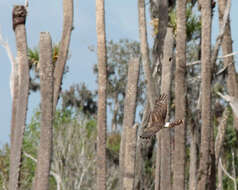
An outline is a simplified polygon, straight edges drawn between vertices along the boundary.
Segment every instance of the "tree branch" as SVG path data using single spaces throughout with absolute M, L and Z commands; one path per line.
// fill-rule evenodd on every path
M 222 160 L 220 156 L 219 161 L 220 165 L 224 173 L 232 180 L 234 184 L 234 188 L 236 188 L 233 190 L 237 190 L 236 179 L 237 178 L 235 178 L 229 174 L 227 170 L 223 167 L 222 162 Z
M 233 111 L 237 118 L 238 116 L 238 99 L 232 96 L 226 95 L 224 95 L 219 92 L 216 93 L 220 96 L 221 96 L 221 99 L 222 97 L 225 101 L 229 102 L 230 106 L 231 106 Z
M 17 68 L 17 63 L 14 57 L 7 41 L 5 41 L 2 35 L 1 30 L 0 32 L 0 45 L 5 49 L 7 54 L 10 61 L 12 70 L 10 76 L 10 86 L 11 96 L 13 99 L 14 85 L 14 77 L 18 74 L 17 72 L 18 66 Z
M 238 54 L 238 51 L 237 51 L 235 52 L 234 52 L 227 54 L 226 55 L 217 57 L 217 59 L 223 59 L 228 57 L 233 56 Z M 199 60 L 189 63 L 186 64 L 187 67 L 193 66 L 201 63 L 201 60 Z

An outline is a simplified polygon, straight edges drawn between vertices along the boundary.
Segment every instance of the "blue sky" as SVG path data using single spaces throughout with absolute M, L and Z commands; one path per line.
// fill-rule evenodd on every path
M 64 79 L 63 84 L 63 89 L 67 89 L 70 85 L 82 82 L 86 83 L 90 89 L 96 89 L 95 77 L 92 71 L 93 66 L 96 62 L 96 55 L 88 50 L 88 46 L 92 45 L 96 46 L 95 4 L 95 0 L 88 0 L 86 1 L 74 1 L 74 29 L 72 33 L 70 49 L 70 58 L 68 62 L 69 72 Z M 31 48 L 37 47 L 40 32 L 46 31 L 50 32 L 54 43 L 59 41 L 61 37 L 62 25 L 62 0 L 43 0 L 39 1 L 35 0 L 29 0 L 29 11 L 26 25 L 28 46 Z M 128 38 L 134 40 L 138 40 L 139 37 L 138 32 L 137 0 L 105 0 L 106 18 L 106 24 L 107 40 L 118 40 L 122 38 Z M 0 63 L 1 67 L 0 72 L 0 116 L 1 122 L 0 127 L 1 131 L 0 136 L 0 145 L 9 141 L 11 110 L 11 99 L 10 95 L 9 82 L 11 66 L 5 50 L 0 46 Z M 8 40 L 14 56 L 16 51 L 15 46 L 15 37 L 12 28 L 11 13 L 14 4 L 23 4 L 24 0 L 13 0 L 9 1 L 5 0 L 0 0 L 0 27 L 3 37 Z M 234 23 L 236 18 L 238 18 L 238 12 L 234 9 L 238 7 L 238 1 L 232 0 L 231 20 L 234 45 L 234 51 L 238 51 L 238 34 L 238 26 Z M 35 94 L 31 94 L 28 109 L 28 121 L 29 121 L 33 111 L 39 104 L 39 95 Z M 218 32 L 218 24 L 216 18 L 213 23 L 213 38 L 214 40 Z M 152 43 L 151 33 L 148 33 L 150 44 Z M 217 18 L 217 13 L 213 16 Z

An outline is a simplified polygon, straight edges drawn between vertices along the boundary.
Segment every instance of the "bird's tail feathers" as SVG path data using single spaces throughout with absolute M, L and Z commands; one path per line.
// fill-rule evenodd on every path
M 165 128 L 172 128 L 179 125 L 183 124 L 183 120 L 178 120 L 168 123 L 166 123 Z

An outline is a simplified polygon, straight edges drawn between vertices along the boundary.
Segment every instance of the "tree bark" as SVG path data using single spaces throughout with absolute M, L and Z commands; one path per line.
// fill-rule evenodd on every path
M 47 190 L 49 185 L 50 164 L 51 160 L 52 150 L 52 139 L 53 117 L 53 90 L 54 86 L 53 75 L 52 52 L 52 43 L 51 38 L 49 33 L 40 33 L 40 45 L 39 43 L 40 50 L 39 60 L 40 68 L 40 81 L 41 103 L 41 119 L 40 124 L 41 128 L 40 135 L 40 144 L 38 150 L 38 155 L 35 179 L 34 186 L 34 190 Z
M 61 89 L 62 79 L 66 62 L 68 57 L 68 51 L 70 42 L 71 34 L 71 33 L 73 29 L 73 0 L 63 0 L 63 19 L 64 17 L 63 26 L 63 30 L 59 48 L 59 50 L 57 62 L 55 65 L 54 74 L 54 112 L 56 109 L 57 104 L 59 97 L 59 96 Z
M 107 76 L 106 63 L 107 61 L 106 56 L 107 58 L 106 49 L 106 38 L 105 27 L 104 4 L 104 0 L 96 0 L 96 23 L 97 39 L 97 43 L 98 65 L 98 100 L 97 123 L 97 136 L 98 134 L 97 143 L 97 189 L 100 190 L 105 190 L 106 188 L 106 132 L 107 128 L 106 121 L 106 92 Z
M 151 12 L 152 16 L 152 17 L 157 18 L 159 19 L 158 24 L 158 32 L 154 40 L 153 49 L 153 64 L 155 64 L 156 62 L 157 67 L 160 67 L 160 59 L 163 52 L 163 48 L 167 30 L 168 20 L 168 0 L 153 0 L 154 3 L 153 3 L 155 7 L 151 10 L 154 10 Z
M 27 111 L 28 98 L 29 84 L 29 70 L 27 52 L 27 45 L 25 25 L 26 14 L 26 10 L 24 6 L 14 6 L 13 11 L 13 28 L 15 32 L 16 39 L 17 53 L 17 60 L 19 68 L 19 72 L 18 74 L 19 78 L 18 85 L 18 91 L 16 107 L 16 120 L 14 124 L 14 119 L 13 117 L 12 126 L 11 148 L 10 159 L 10 165 L 9 186 L 9 190 L 17 190 L 19 187 L 19 183 L 20 169 L 22 149 L 23 137 L 24 132 L 25 128 L 25 123 Z
M 198 132 L 199 134 L 198 126 L 196 125 L 194 120 L 192 119 L 191 123 L 190 124 L 191 143 L 190 146 L 190 157 L 189 174 L 189 190 L 196 190 L 197 182 L 197 168 L 198 158 L 197 154 L 198 154 L 197 148 L 198 142 Z
M 170 145 L 171 145 L 170 141 L 171 141 L 170 129 L 165 129 L 161 130 L 157 135 L 157 142 L 161 142 L 159 143 L 157 148 L 156 163 L 156 167 L 155 190 L 159 189 L 159 183 L 160 185 L 160 189 L 165 189 L 170 190 L 171 188 L 171 183 L 172 179 L 171 174 L 171 150 Z M 170 94 L 172 79 L 172 62 L 174 43 L 173 33 L 172 28 L 168 27 L 166 36 L 165 41 L 164 50 L 163 54 L 164 54 L 162 65 L 162 71 L 161 94 L 167 94 L 168 96 L 168 106 L 170 103 Z M 167 122 L 169 118 L 169 105 L 168 107 L 167 114 L 167 120 L 166 118 Z
M 219 124 L 218 129 L 218 130 L 215 143 L 215 150 L 216 166 L 220 165 L 219 164 L 219 159 L 221 155 L 223 143 L 224 142 L 225 132 L 227 125 L 227 121 L 229 116 L 229 112 L 228 107 L 224 110 L 222 117 L 222 118 Z
M 210 0 L 201 0 L 202 27 L 202 49 L 201 53 L 202 67 L 201 75 L 202 81 L 202 105 L 201 116 L 202 122 L 201 135 L 201 139 L 200 160 L 199 167 L 198 186 L 198 190 L 205 190 L 208 186 L 208 174 L 210 153 L 211 129 L 211 74 L 211 4 Z
M 114 100 L 114 106 L 113 113 L 111 128 L 112 132 L 116 132 L 117 130 L 117 119 L 119 108 L 119 106 L 118 93 L 115 93 Z
M 134 190 L 135 172 L 135 166 L 136 150 L 137 134 L 137 130 L 138 124 L 136 124 L 132 127 L 128 127 L 126 135 L 125 155 L 125 159 L 124 162 L 125 168 L 123 176 L 123 190 Z
M 136 146 L 136 137 L 134 133 L 137 129 L 131 129 L 134 123 L 135 117 L 136 108 L 136 104 L 137 88 L 139 76 L 139 60 L 134 58 L 134 59 L 129 62 L 128 65 L 128 79 L 126 91 L 126 95 L 124 104 L 124 108 L 123 129 L 121 137 L 120 152 L 119 158 L 122 188 L 123 189 L 130 189 L 130 186 L 133 190 L 134 180 L 134 176 L 135 176 L 133 168 L 135 167 L 134 165 L 135 155 L 133 159 L 131 155 L 134 155 L 134 148 L 130 146 Z M 130 150 L 131 152 L 126 152 Z
M 145 0 L 138 0 L 138 9 L 139 27 L 140 45 L 141 53 L 142 55 L 143 69 L 145 73 L 145 78 L 147 85 L 147 91 L 146 89 L 147 98 L 149 102 L 150 108 L 153 110 L 154 103 L 156 95 L 155 89 L 154 82 L 152 78 L 150 63 L 151 63 L 149 56 L 149 51 L 147 39 L 146 19 L 145 10 Z
M 181 119 L 184 121 L 179 128 L 175 128 L 175 148 L 173 156 L 174 160 L 173 161 L 173 190 L 185 190 L 185 137 L 186 123 L 185 119 L 186 115 L 186 92 L 185 85 L 186 63 L 186 0 L 181 0 L 177 1 L 176 10 L 177 29 L 176 42 L 176 60 L 175 83 L 175 119 Z
M 224 66 L 228 66 L 228 73 L 226 81 L 229 95 L 238 98 L 238 93 L 237 78 L 234 64 L 234 60 L 233 56 L 228 56 L 230 57 L 224 58 Z M 223 56 L 233 52 L 232 43 L 233 43 L 231 35 L 230 20 L 230 18 L 228 18 L 228 21 L 225 27 L 225 31 L 223 36 L 222 47 L 222 52 Z M 223 25 L 223 18 L 227 4 L 228 3 L 224 0 L 218 0 L 219 23 L 221 27 L 222 23 Z M 233 112 L 233 119 L 234 117 L 233 124 L 237 132 L 237 137 L 238 135 L 238 116 L 237 118 Z

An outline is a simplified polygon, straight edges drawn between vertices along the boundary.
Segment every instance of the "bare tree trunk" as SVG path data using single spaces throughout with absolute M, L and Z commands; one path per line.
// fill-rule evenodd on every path
M 172 179 L 171 174 L 171 150 L 170 145 L 171 145 L 170 141 L 171 141 L 170 129 L 164 129 L 158 134 L 157 135 L 157 142 L 159 142 L 162 144 L 158 144 L 157 150 L 156 161 L 156 169 L 155 188 L 156 190 L 159 188 L 157 183 L 159 180 L 160 184 L 160 190 L 165 189 L 170 190 L 172 182 L 171 184 Z M 165 41 L 164 50 L 163 54 L 164 54 L 162 65 L 162 72 L 161 93 L 164 94 L 164 93 L 168 95 L 168 105 L 171 103 L 170 102 L 170 94 L 172 79 L 172 62 L 174 43 L 173 33 L 172 28 L 168 27 L 166 36 Z M 169 105 L 168 107 L 167 116 L 167 122 L 169 118 Z M 160 179 L 157 178 L 160 176 Z
M 51 38 L 49 33 L 41 33 L 40 36 L 40 45 L 39 43 L 40 51 L 39 61 L 40 67 L 40 81 L 41 103 L 41 119 L 40 123 L 41 127 L 40 136 L 40 144 L 38 150 L 38 155 L 35 179 L 34 186 L 34 190 L 47 190 L 49 185 L 50 164 L 51 160 L 52 152 L 52 138 L 53 116 L 53 90 L 54 86 L 53 75 L 52 52 L 52 43 Z
M 202 81 L 202 104 L 201 117 L 202 121 L 201 138 L 200 161 L 199 166 L 198 187 L 198 190 L 206 190 L 208 183 L 208 175 L 210 152 L 211 128 L 211 72 L 211 0 L 201 0 L 200 3 L 201 3 L 202 23 L 202 50 L 201 54 L 202 66 L 202 71 L 201 75 Z
M 222 148 L 224 140 L 226 127 L 227 127 L 227 120 L 229 116 L 229 112 L 228 107 L 224 110 L 222 117 L 222 118 L 219 124 L 218 129 L 218 130 L 215 143 L 215 154 L 216 162 L 216 166 L 218 166 L 220 155 L 221 157 Z
M 59 97 L 59 96 L 61 89 L 62 79 L 65 66 L 68 56 L 68 51 L 70 42 L 71 34 L 71 33 L 73 29 L 73 0 L 63 0 L 63 13 L 64 17 L 63 26 L 63 30 L 61 39 L 60 44 L 57 62 L 55 66 L 54 73 L 54 112 L 56 109 L 57 104 Z
M 145 4 L 145 0 L 138 0 L 138 8 L 139 28 L 140 46 L 140 50 L 142 55 L 142 59 L 143 69 L 145 73 L 146 88 L 147 104 L 147 105 L 144 111 L 142 125 L 141 130 L 138 132 L 143 131 L 143 130 L 146 126 L 148 122 L 148 115 L 149 111 L 153 109 L 154 103 L 156 97 L 156 93 L 154 81 L 152 77 L 151 64 L 151 62 L 149 56 L 149 51 L 147 39 L 146 18 Z M 138 141 L 137 161 L 136 164 L 137 169 L 136 176 L 136 183 L 135 187 L 142 189 L 145 183 L 145 180 L 143 180 L 145 162 L 143 161 L 146 160 L 144 152 L 152 148 L 154 143 L 151 141 L 145 145 L 142 143 L 140 139 Z
M 98 100 L 97 123 L 97 136 L 98 134 L 97 143 L 97 189 L 100 190 L 105 190 L 106 188 L 106 133 L 107 129 L 106 120 L 106 95 L 107 73 L 106 64 L 107 60 L 106 45 L 105 23 L 104 8 L 104 0 L 96 0 L 96 23 L 97 39 L 97 43 L 98 65 Z
M 152 0 L 151 3 L 152 3 L 151 6 L 153 5 L 155 7 L 151 7 L 151 13 L 152 19 L 156 19 L 155 18 L 159 19 L 158 24 L 158 32 L 154 40 L 153 49 L 153 64 L 156 63 L 156 66 L 159 67 L 161 66 L 160 60 L 163 50 L 164 42 L 167 30 L 168 20 L 168 0 Z
M 160 186 L 161 182 L 161 159 L 160 155 L 162 155 L 161 152 L 161 139 L 159 138 L 157 142 L 157 146 L 158 146 L 156 154 L 156 163 L 155 168 L 156 166 L 155 171 L 155 190 L 161 190 Z
M 134 123 L 135 118 L 136 106 L 137 87 L 138 83 L 139 75 L 139 60 L 137 59 L 132 59 L 128 64 L 128 79 L 126 91 L 126 95 L 124 105 L 123 132 L 122 130 L 120 149 L 120 153 L 119 158 L 122 188 L 123 189 L 131 189 L 133 190 L 134 183 L 134 179 L 135 173 L 134 175 L 135 160 L 136 142 L 136 130 L 135 128 L 131 129 Z M 135 147 L 130 147 L 133 145 Z
M 10 167 L 9 186 L 9 190 L 17 190 L 19 187 L 19 183 L 20 169 L 22 149 L 23 137 L 24 132 L 25 128 L 25 123 L 27 111 L 28 98 L 29 82 L 29 70 L 27 52 L 27 45 L 25 25 L 26 14 L 26 10 L 24 6 L 14 6 L 13 11 L 13 28 L 15 32 L 16 39 L 17 53 L 17 60 L 19 68 L 18 94 L 16 108 L 16 122 L 11 124 L 16 127 L 12 127 L 11 147 L 10 160 Z
M 198 130 L 198 125 L 197 127 L 195 123 L 192 119 L 192 121 L 190 125 L 191 142 L 190 147 L 190 158 L 189 175 L 189 190 L 196 190 L 197 182 L 197 167 L 198 159 L 197 155 L 198 153 L 197 149 L 198 141 L 198 135 L 199 131 Z
M 145 7 L 145 0 L 138 0 L 138 11 L 139 23 L 139 27 L 140 43 L 141 43 L 140 47 L 142 56 L 143 68 L 143 69 L 145 73 L 145 79 L 147 83 L 147 88 L 146 92 L 147 94 L 147 98 L 149 102 L 150 108 L 153 109 L 155 99 L 155 95 L 156 95 L 154 83 L 152 77 L 150 64 L 151 62 L 149 56 L 149 52 L 147 38 L 146 22 Z
M 175 84 L 175 119 L 181 119 L 185 122 L 179 128 L 175 128 L 175 148 L 173 156 L 174 160 L 173 161 L 173 190 L 185 190 L 185 135 L 186 123 L 185 119 L 186 115 L 186 93 L 185 84 L 186 62 L 186 0 L 181 0 L 177 1 L 176 10 L 177 29 L 176 42 L 176 61 Z
M 238 98 L 238 93 L 237 78 L 234 64 L 234 60 L 233 56 L 228 56 L 230 57 L 224 58 L 224 66 L 228 66 L 227 86 L 229 95 Z M 222 46 L 222 51 L 223 55 L 226 55 L 233 52 L 232 43 L 231 31 L 230 24 L 230 20 L 228 17 L 228 21 L 226 25 L 225 30 L 223 37 Z M 228 3 L 224 0 L 218 0 L 219 10 L 218 8 L 219 15 L 219 19 L 220 27 L 223 23 L 223 18 L 227 4 Z M 238 116 L 237 118 L 233 112 L 233 119 L 234 117 L 233 124 L 237 132 L 237 137 L 238 135 Z
M 143 116 L 141 126 L 138 131 L 139 134 L 138 137 L 136 151 L 136 159 L 135 183 L 134 188 L 138 190 L 143 189 L 145 182 L 144 178 L 145 170 L 145 162 L 147 158 L 147 157 L 144 156 L 149 154 L 147 154 L 150 150 L 148 149 L 152 146 L 153 148 L 152 141 L 149 142 L 145 145 L 142 140 L 139 136 L 143 131 L 148 122 L 148 118 L 150 109 L 148 99 L 147 101 L 143 112 Z
M 135 172 L 135 166 L 136 150 L 137 134 L 137 130 L 138 124 L 136 124 L 132 127 L 128 127 L 126 137 L 127 139 L 125 149 L 125 170 L 123 178 L 123 190 L 134 190 Z
M 116 132 L 117 130 L 117 117 L 119 108 L 118 93 L 115 93 L 114 100 L 114 105 L 113 114 L 111 128 L 112 132 Z

